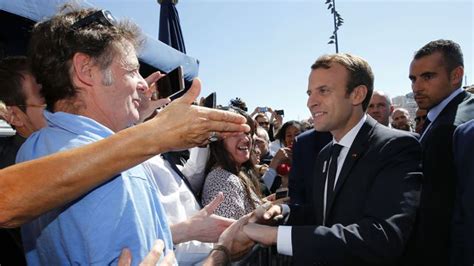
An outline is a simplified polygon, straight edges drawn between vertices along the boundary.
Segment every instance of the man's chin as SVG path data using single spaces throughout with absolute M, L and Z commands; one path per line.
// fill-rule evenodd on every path
M 321 132 L 325 132 L 329 131 L 326 127 L 319 125 L 315 125 L 313 126 L 316 131 Z

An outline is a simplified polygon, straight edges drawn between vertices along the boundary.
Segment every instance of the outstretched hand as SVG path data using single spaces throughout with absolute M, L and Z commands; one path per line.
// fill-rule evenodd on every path
M 208 144 L 212 132 L 216 132 L 218 137 L 224 137 L 237 134 L 241 132 L 248 132 L 250 129 L 246 123 L 246 119 L 241 115 L 230 112 L 191 105 L 199 95 L 201 87 L 201 83 L 199 79 L 194 79 L 193 83 L 190 89 L 181 97 L 172 102 L 165 108 L 151 121 L 156 124 L 156 128 L 160 135 L 160 140 L 167 140 L 159 143 L 164 150 L 168 151 L 184 149 L 202 145 Z
M 282 209 L 280 205 L 276 205 L 271 203 L 272 202 L 267 202 L 257 207 L 252 213 L 252 217 L 250 218 L 250 222 L 253 223 L 266 224 L 270 224 L 272 225 L 276 223 L 279 219 L 283 218 L 282 213 Z
M 207 205 L 201 210 L 193 216 L 191 217 L 189 222 L 192 227 L 193 233 L 193 240 L 197 240 L 203 242 L 211 242 L 213 243 L 218 241 L 219 237 L 225 229 L 227 229 L 235 220 L 219 216 L 214 214 L 214 212 L 223 201 L 224 197 L 222 192 L 219 192 L 214 200 Z
M 255 243 L 245 234 L 243 230 L 244 226 L 248 223 L 250 218 L 252 215 L 251 213 L 242 217 L 237 221 L 235 222 L 222 233 L 217 244 L 225 246 L 231 253 L 231 259 L 235 260 L 243 256 L 248 253 Z

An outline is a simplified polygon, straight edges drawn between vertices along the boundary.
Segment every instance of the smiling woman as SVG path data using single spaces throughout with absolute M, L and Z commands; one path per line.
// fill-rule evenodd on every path
M 255 170 L 254 164 L 250 158 L 253 148 L 252 137 L 254 133 L 254 121 L 244 112 L 239 109 L 231 109 L 228 111 L 239 113 L 247 118 L 247 123 L 252 130 L 248 133 L 242 133 L 214 142 L 210 143 L 210 157 L 206 166 L 206 177 L 202 192 L 202 204 L 206 205 L 212 201 L 220 191 L 224 193 L 224 200 L 214 213 L 229 218 L 237 219 L 250 212 L 255 209 L 257 205 L 261 203 L 261 196 L 259 184 Z

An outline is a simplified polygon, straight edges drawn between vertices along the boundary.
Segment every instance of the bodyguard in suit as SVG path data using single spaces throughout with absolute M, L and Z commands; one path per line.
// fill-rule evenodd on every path
M 394 265 L 402 254 L 413 225 L 418 202 L 421 173 L 420 165 L 421 157 L 421 148 L 416 139 L 408 133 L 390 129 L 378 123 L 365 113 L 373 91 L 373 75 L 370 67 L 364 59 L 348 54 L 335 54 L 320 57 L 313 65 L 309 80 L 307 105 L 313 116 L 316 130 L 332 132 L 333 140 L 320 153 L 315 162 L 306 166 L 314 169 L 314 192 L 310 203 L 302 206 L 272 205 L 265 211 L 257 211 L 256 215 L 260 222 L 282 214 L 289 217 L 288 223 L 294 225 L 274 227 L 252 223 L 246 225 L 243 230 L 248 236 L 258 242 L 269 245 L 276 244 L 279 253 L 293 256 L 293 262 L 297 265 Z
M 460 126 L 455 131 L 453 140 L 454 158 L 458 182 L 455 202 L 451 242 L 451 266 L 470 266 L 474 265 L 474 177 L 474 120 L 472 120 Z
M 328 144 L 332 139 L 332 135 L 328 132 L 321 132 L 311 129 L 297 136 L 293 144 L 292 165 L 289 176 L 289 184 L 288 188 L 289 190 L 290 202 L 293 204 L 305 204 L 311 202 L 313 193 L 313 168 L 307 166 L 313 164 L 322 148 Z
M 416 52 L 410 66 L 410 78 L 415 99 L 419 108 L 428 110 L 425 128 L 420 140 L 423 154 L 423 169 L 424 177 L 422 183 L 423 188 L 421 193 L 419 214 L 417 218 L 414 239 L 410 241 L 405 265 L 449 265 L 449 260 L 451 225 L 456 183 L 455 167 L 453 156 L 453 134 L 457 126 L 464 122 L 474 118 L 474 98 L 461 88 L 463 75 L 463 56 L 460 46 L 455 42 L 448 40 L 436 40 L 429 43 Z

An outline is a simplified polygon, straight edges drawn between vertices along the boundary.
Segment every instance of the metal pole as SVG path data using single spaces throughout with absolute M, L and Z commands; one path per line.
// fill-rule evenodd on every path
M 334 38 L 335 36 L 334 42 L 335 40 L 336 53 L 340 52 L 338 50 L 338 43 L 337 28 L 336 17 L 336 13 L 335 0 L 332 0 L 333 6 L 333 10 L 334 10 L 333 14 L 334 22 Z

